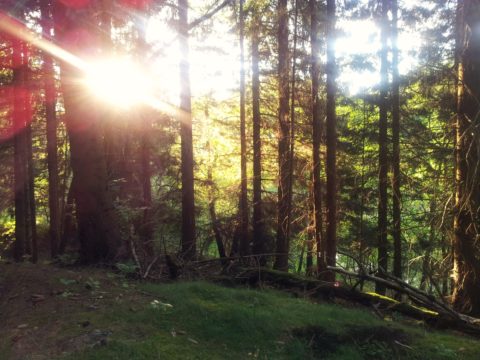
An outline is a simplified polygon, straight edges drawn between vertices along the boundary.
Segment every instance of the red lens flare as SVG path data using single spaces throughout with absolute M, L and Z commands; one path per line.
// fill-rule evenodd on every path
M 139 10 L 144 10 L 148 8 L 152 1 L 150 0 L 121 0 L 120 3 L 123 6 Z
M 90 4 L 91 0 L 60 0 L 61 3 L 67 7 L 75 9 L 80 9 L 86 7 Z

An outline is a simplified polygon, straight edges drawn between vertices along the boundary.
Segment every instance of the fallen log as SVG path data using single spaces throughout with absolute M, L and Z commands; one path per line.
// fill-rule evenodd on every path
M 388 274 L 381 274 L 382 277 L 361 273 L 352 272 L 341 268 L 328 266 L 327 269 L 334 272 L 348 276 L 370 281 L 381 284 L 393 290 L 407 295 L 413 302 L 430 310 L 440 313 L 446 313 L 453 317 L 453 318 L 460 319 L 460 314 L 456 312 L 445 304 L 438 301 L 432 296 L 420 290 L 415 288 L 399 279 Z
M 480 332 L 480 319 L 474 318 L 457 312 L 441 301 L 440 301 L 433 296 L 424 292 L 389 274 L 381 273 L 381 277 L 365 274 L 359 274 L 335 267 L 328 267 L 328 270 L 349 276 L 360 278 L 382 284 L 391 289 L 405 294 L 414 302 L 427 309 L 438 313 L 438 317 L 443 323 L 447 322 L 457 329 L 475 334 Z
M 269 286 L 281 290 L 286 290 L 297 296 L 303 296 L 328 301 L 336 298 L 359 304 L 388 312 L 396 312 L 415 319 L 423 321 L 433 328 L 452 329 L 480 337 L 480 325 L 476 319 L 466 317 L 453 311 L 447 311 L 440 306 L 423 306 L 422 300 L 422 308 L 373 293 L 361 292 L 336 283 L 332 283 L 274 270 L 263 268 L 234 268 L 230 273 L 215 277 L 210 280 L 230 285 L 248 285 L 256 287 Z M 394 285 L 391 289 L 403 291 L 403 288 L 387 280 L 366 274 L 358 274 L 349 272 L 343 269 L 333 268 L 328 270 L 351 276 L 366 276 L 365 280 L 374 281 L 380 281 L 389 285 Z

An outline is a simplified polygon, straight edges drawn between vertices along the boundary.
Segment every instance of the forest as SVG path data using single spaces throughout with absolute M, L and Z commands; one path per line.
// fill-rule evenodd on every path
M 470 338 L 480 337 L 480 0 L 0 0 L 0 333 L 12 339 L 0 344 L 5 359 L 96 359 L 225 358 L 475 358 L 480 350 Z M 221 339 L 226 349 L 193 348 L 203 343 L 188 336 L 188 346 L 168 343 L 172 339 L 187 338 L 187 330 L 175 330 L 170 323 L 152 322 L 168 334 L 142 340 L 146 348 L 114 336 L 127 336 L 125 330 L 93 330 L 91 316 L 70 307 L 76 299 L 84 308 L 103 300 L 102 316 L 95 320 L 111 329 L 115 321 L 106 315 L 109 307 L 125 320 L 124 328 L 137 326 L 125 303 L 147 303 L 140 311 L 147 320 L 152 310 L 173 318 L 206 342 Z M 238 334 L 239 342 L 259 342 L 246 352 L 199 320 L 197 325 L 189 325 L 188 310 L 219 297 L 200 314 L 215 308 L 234 313 L 246 306 L 258 306 L 266 326 L 284 316 L 287 324 L 274 330 Z M 71 316 L 89 331 L 75 337 L 65 351 L 51 328 L 42 355 L 29 343 L 45 325 L 41 317 L 54 310 L 65 317 Z M 421 322 L 433 336 L 415 344 L 415 336 L 400 327 L 388 328 L 382 321 L 398 316 Z M 233 332 L 261 325 L 257 313 L 249 321 L 213 315 L 212 325 Z M 335 334 L 310 321 L 302 309 L 321 321 L 326 315 L 314 305 L 343 317 Z M 359 313 L 343 314 L 338 308 L 346 304 L 374 313 L 378 323 L 368 325 Z M 446 348 L 428 347 L 443 340 L 435 331 L 450 331 Z M 365 325 L 371 329 L 370 338 L 355 330 Z M 259 333 L 272 331 L 273 345 Z M 227 303 L 239 301 L 236 307 L 227 311 Z M 295 305 L 289 295 L 306 301 Z M 347 334 L 338 329 L 354 325 Z M 152 333 L 149 326 L 138 333 Z

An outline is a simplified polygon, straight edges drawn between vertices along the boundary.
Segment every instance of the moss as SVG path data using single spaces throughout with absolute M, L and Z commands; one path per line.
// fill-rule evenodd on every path
M 480 352 L 480 344 L 471 338 L 446 332 L 429 332 L 418 322 L 408 325 L 403 317 L 383 321 L 370 311 L 345 307 L 329 303 L 315 303 L 273 290 L 254 290 L 242 288 L 227 288 L 204 282 L 189 282 L 166 284 L 156 284 L 127 281 L 124 277 L 106 273 L 101 269 L 83 269 L 69 270 L 40 265 L 0 266 L 4 289 L 3 302 L 8 300 L 8 311 L 3 313 L 0 328 L 0 359 L 23 359 L 38 358 L 80 360 L 101 359 L 226 359 L 246 359 L 250 358 L 273 359 L 307 359 L 311 358 L 340 359 L 387 359 L 394 358 L 417 359 L 477 359 Z M 37 304 L 27 301 L 32 294 L 44 294 L 45 300 Z M 99 342 L 98 334 L 105 334 Z M 76 295 L 63 296 L 65 292 Z
M 131 311 L 125 303 L 102 314 L 113 333 L 111 341 L 105 346 L 70 355 L 67 359 L 148 359 L 157 358 L 180 359 L 223 359 L 227 356 L 232 359 L 258 358 L 293 359 L 318 358 L 341 359 L 387 359 L 391 358 L 422 359 L 430 358 L 447 359 L 455 356 L 467 359 L 475 359 L 480 347 L 476 342 L 466 337 L 423 331 L 413 327 L 380 320 L 367 311 L 345 308 L 331 304 L 315 304 L 277 292 L 226 288 L 202 282 L 163 285 L 147 284 L 141 286 L 142 291 L 151 294 L 150 300 L 136 305 L 139 311 Z M 154 299 L 166 307 L 155 307 L 150 304 Z

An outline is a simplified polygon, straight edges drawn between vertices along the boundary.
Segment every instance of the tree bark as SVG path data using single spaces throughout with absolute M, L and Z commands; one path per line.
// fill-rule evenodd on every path
M 239 247 L 240 255 L 249 255 L 249 247 L 248 228 L 249 224 L 248 217 L 248 205 L 247 182 L 247 159 L 246 136 L 245 102 L 245 74 L 244 51 L 244 32 L 245 28 L 244 21 L 244 0 L 240 0 L 239 18 L 240 32 L 240 130 L 241 164 L 241 186 L 239 206 L 240 220 L 240 242 Z
M 14 141 L 14 191 L 15 213 L 15 241 L 13 250 L 13 254 L 15 261 L 22 261 L 25 252 L 25 248 L 27 240 L 27 194 L 26 190 L 27 186 L 26 149 L 26 125 L 25 102 L 24 97 L 26 96 L 25 81 L 25 65 L 22 59 L 22 41 L 14 39 L 12 43 L 13 53 L 13 78 L 14 92 L 13 115 Z
M 312 151 L 313 159 L 312 169 L 313 187 L 313 220 L 315 242 L 317 249 L 317 270 L 319 274 L 324 271 L 326 267 L 325 254 L 325 248 L 322 242 L 323 225 L 322 212 L 322 203 L 321 162 L 321 150 L 320 150 L 322 134 L 322 125 L 319 93 L 320 59 L 319 61 L 320 47 L 318 36 L 319 27 L 318 24 L 318 4 L 316 0 L 309 0 L 311 19 L 311 26 L 310 30 L 311 44 L 311 69 L 310 67 L 312 82 L 311 92 L 312 102 L 312 127 L 313 147 Z M 307 256 L 307 271 L 309 267 Z
M 335 26 L 336 22 L 335 7 L 335 0 L 327 0 L 327 63 L 326 67 L 327 77 L 327 100 L 326 137 L 326 164 L 327 186 L 326 196 L 327 222 L 325 252 L 325 259 L 327 266 L 336 267 L 336 210 L 337 206 L 336 199 L 336 144 L 337 140 L 336 127 L 336 106 L 335 102 L 336 96 L 336 69 L 334 43 L 335 43 Z M 328 281 L 335 281 L 335 274 L 332 272 L 327 272 L 325 278 Z
M 400 162 L 400 95 L 399 90 L 400 86 L 399 82 L 398 59 L 399 55 L 398 42 L 398 0 L 391 0 L 392 12 L 392 27 L 391 31 L 392 53 L 392 62 L 391 66 L 392 70 L 392 139 L 393 146 L 392 161 L 392 174 L 393 214 L 393 227 L 392 231 L 394 247 L 393 275 L 398 278 L 402 278 L 402 253 L 401 230 L 401 192 L 400 187 L 401 183 Z
M 190 73 L 189 64 L 189 43 L 188 20 L 188 0 L 178 0 L 179 14 L 180 52 L 181 56 L 180 71 L 181 96 L 180 107 L 181 157 L 182 189 L 182 254 L 185 260 L 191 260 L 195 257 L 196 251 L 195 207 L 194 198 L 194 168 L 193 151 L 192 128 L 191 101 Z
M 387 132 L 388 122 L 387 118 L 388 110 L 388 50 L 387 45 L 388 31 L 388 0 L 382 0 L 381 7 L 381 67 L 380 71 L 381 75 L 379 107 L 379 135 L 378 140 L 379 150 L 378 197 L 378 216 L 377 239 L 378 254 L 377 265 L 383 272 L 387 272 L 388 268 L 387 219 L 387 204 L 388 200 L 387 196 L 388 178 L 388 155 Z M 385 294 L 386 288 L 380 283 L 376 283 L 376 292 L 380 294 Z
M 278 140 L 278 165 L 279 169 L 278 182 L 277 227 L 276 254 L 274 268 L 278 270 L 288 271 L 289 244 L 288 241 L 288 224 L 289 220 L 288 207 L 289 190 L 288 185 L 290 181 L 289 167 L 289 143 L 290 139 L 289 132 L 289 60 L 288 37 L 288 19 L 287 0 L 279 0 L 277 7 L 278 29 L 277 37 L 278 43 L 278 60 L 279 102 L 279 110 L 278 117 L 279 121 Z
M 292 61 L 291 86 L 290 121 L 290 137 L 289 141 L 290 145 L 288 156 L 288 163 L 289 167 L 288 171 L 289 175 L 287 207 L 288 220 L 287 223 L 287 243 L 290 243 L 291 235 L 292 215 L 291 217 L 292 209 L 294 179 L 294 167 L 295 133 L 295 114 L 296 92 L 296 67 L 298 31 L 298 0 L 294 0 L 294 15 L 293 38 Z
M 25 135 L 26 141 L 26 152 L 27 156 L 26 160 L 27 174 L 27 200 L 28 208 L 27 212 L 28 216 L 28 227 L 29 239 L 27 239 L 27 247 L 31 256 L 31 262 L 36 263 L 38 259 L 38 244 L 36 222 L 35 182 L 33 155 L 32 134 L 32 127 L 31 123 L 32 119 L 27 119 L 26 131 Z M 25 104 L 25 109 L 28 109 L 30 105 L 30 100 L 28 95 L 24 98 Z M 24 52 L 25 59 L 27 58 L 25 50 Z
M 261 130 L 260 97 L 259 51 L 259 46 L 260 40 L 259 36 L 260 28 L 260 20 L 259 9 L 255 7 L 253 17 L 252 37 L 251 42 L 252 50 L 251 54 L 252 58 L 252 110 L 253 132 L 253 250 L 253 254 L 257 255 L 266 253 L 266 247 L 263 229 L 264 223 L 263 214 L 262 193 L 262 170 L 261 163 L 262 159 L 261 138 Z M 266 264 L 266 259 L 263 255 L 258 260 L 262 267 Z
M 458 65 L 458 98 L 456 140 L 456 208 L 454 222 L 454 285 L 453 302 L 456 309 L 475 315 L 480 315 L 480 289 L 477 282 L 480 277 L 480 266 L 478 242 L 480 218 L 479 214 L 480 204 L 480 178 L 478 174 L 480 163 L 479 153 L 480 147 L 478 124 L 479 122 L 478 113 L 480 106 L 479 100 L 480 96 L 480 34 L 477 30 L 480 25 L 480 2 L 476 0 L 463 0 L 459 5 L 458 10 L 462 13 L 458 18 L 461 22 L 458 27 L 461 41 L 460 48 L 460 61 Z
M 52 259 L 57 255 L 60 239 L 59 224 L 59 198 L 58 189 L 59 185 L 58 166 L 57 143 L 56 94 L 53 61 L 52 56 L 45 52 L 43 54 L 43 68 L 45 99 L 45 108 L 47 144 L 48 189 L 49 199 L 49 213 L 50 221 L 49 226 L 50 252 Z M 53 28 L 52 17 L 48 0 L 42 0 L 40 4 L 43 36 L 48 39 Z

